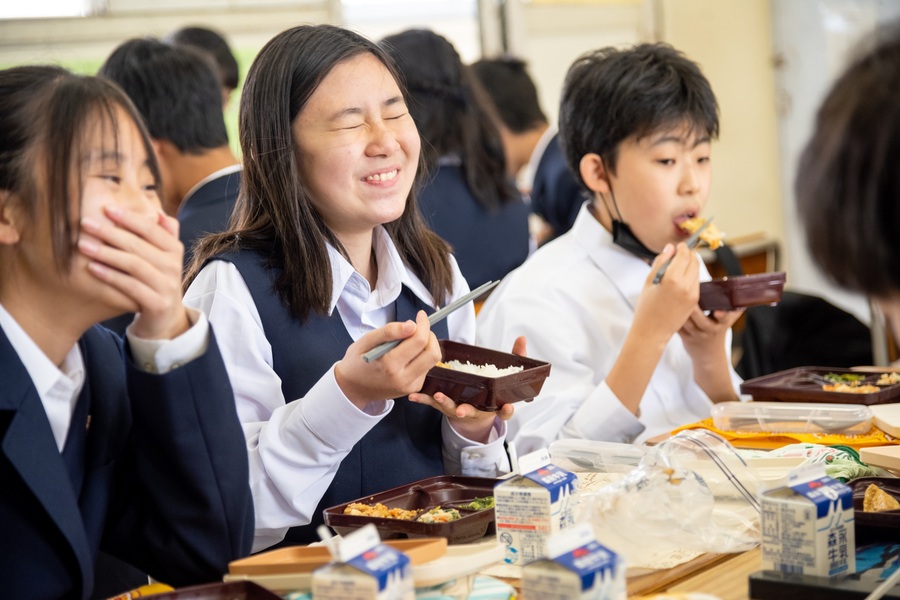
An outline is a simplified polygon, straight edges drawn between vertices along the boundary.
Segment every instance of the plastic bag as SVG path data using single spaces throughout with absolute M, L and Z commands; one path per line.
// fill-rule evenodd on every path
M 618 481 L 585 496 L 581 518 L 590 520 L 600 542 L 625 555 L 629 565 L 645 565 L 661 553 L 679 549 L 718 553 L 741 552 L 755 547 L 760 541 L 758 492 L 760 485 L 757 477 L 731 445 L 717 434 L 704 430 L 688 430 L 668 439 L 647 453 L 640 465 Z

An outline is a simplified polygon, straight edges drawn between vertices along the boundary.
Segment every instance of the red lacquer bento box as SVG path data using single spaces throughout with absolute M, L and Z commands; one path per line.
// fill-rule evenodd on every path
M 381 539 L 386 540 L 394 538 L 445 537 L 449 544 L 462 544 L 479 540 L 493 531 L 494 521 L 494 507 L 475 509 L 466 508 L 473 500 L 493 497 L 493 488 L 500 481 L 492 478 L 469 477 L 444 475 L 424 479 L 399 487 L 325 509 L 324 522 L 341 536 L 370 523 L 377 528 Z M 460 519 L 444 522 L 432 523 L 394 518 L 345 514 L 344 511 L 350 503 L 359 503 L 371 506 L 380 503 L 391 509 L 396 508 L 415 511 L 420 514 L 437 507 L 457 509 Z
M 704 310 L 731 310 L 753 306 L 777 304 L 782 298 L 786 277 L 784 272 L 775 272 L 726 277 L 700 283 L 699 307 Z
M 470 404 L 483 411 L 497 411 L 505 404 L 534 399 L 539 393 L 550 372 L 551 365 L 547 362 L 481 347 L 441 339 L 442 363 L 457 361 L 474 365 L 487 365 L 502 369 L 521 367 L 520 371 L 499 376 L 489 376 L 438 366 L 431 369 L 427 375 L 421 392 L 430 395 L 441 392 L 456 402 Z

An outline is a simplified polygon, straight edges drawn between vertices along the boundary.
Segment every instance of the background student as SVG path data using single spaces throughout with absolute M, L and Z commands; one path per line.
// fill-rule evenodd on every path
M 532 249 L 528 223 L 529 208 L 508 172 L 502 142 L 489 100 L 450 42 L 430 30 L 414 29 L 386 37 L 382 43 L 397 63 L 410 94 L 410 112 L 424 141 L 422 154 L 429 176 L 418 198 L 422 213 L 430 227 L 451 245 L 455 257 L 470 287 L 475 288 L 489 281 L 500 279 L 524 261 Z
M 520 182 L 524 192 L 530 196 L 532 214 L 540 218 L 536 238 L 539 245 L 563 234 L 571 228 L 583 204 L 589 197 L 565 160 L 556 128 L 550 126 L 540 106 L 537 91 L 523 60 L 509 55 L 481 59 L 472 64 L 472 69 L 495 104 L 501 123 L 500 129 L 506 153 L 508 166 L 513 177 L 521 176 Z
M 165 41 L 176 46 L 192 48 L 206 53 L 214 60 L 220 81 L 222 108 L 226 109 L 233 94 L 239 84 L 239 64 L 225 37 L 220 33 L 213 29 L 201 26 L 188 26 L 179 29 L 166 36 Z
M 474 341 L 474 311 L 471 304 L 430 329 L 426 314 L 469 290 L 444 242 L 423 224 L 412 190 L 418 176 L 420 140 L 391 60 L 378 45 L 352 32 L 332 26 L 298 26 L 273 37 L 260 52 L 249 71 L 242 96 L 240 126 L 245 181 L 230 231 L 202 239 L 190 272 L 185 302 L 206 312 L 221 335 L 221 346 L 247 440 L 256 515 L 256 550 L 283 540 L 289 527 L 309 524 L 288 534 L 288 543 L 312 542 L 324 508 L 430 476 L 446 473 L 495 475 L 507 467 L 503 444 L 512 406 L 498 414 L 481 412 L 438 394 L 433 398 L 419 393 L 427 371 L 441 358 L 436 336 L 467 342 Z M 402 339 L 398 346 L 377 360 L 366 364 L 360 356 L 386 340 Z
M 563 90 L 560 115 L 560 137 L 570 166 L 594 198 L 583 207 L 571 231 L 540 249 L 521 267 L 512 273 L 490 297 L 478 317 L 478 343 L 500 348 L 514 336 L 526 335 L 531 356 L 554 364 L 539 399 L 518 406 L 509 431 L 521 452 L 543 447 L 558 438 L 580 438 L 635 443 L 709 416 L 712 402 L 737 400 L 739 380 L 730 363 L 730 327 L 739 315 L 738 311 L 705 313 L 698 308 L 699 281 L 710 277 L 701 259 L 682 242 L 689 234 L 680 227 L 681 222 L 701 214 L 706 206 L 711 178 L 711 142 L 718 132 L 717 104 L 711 88 L 697 66 L 669 46 L 655 43 L 622 50 L 607 48 L 583 55 L 569 68 Z M 672 262 L 659 284 L 651 283 L 655 274 L 669 258 Z
M 868 295 L 887 319 L 895 339 L 900 339 L 900 241 L 896 233 L 900 220 L 900 172 L 897 168 L 897 158 L 900 154 L 900 104 L 896 101 L 900 87 L 900 22 L 877 30 L 865 40 L 865 51 L 856 57 L 832 86 L 817 113 L 813 134 L 801 155 L 795 187 L 799 215 L 804 227 L 811 255 L 823 270 L 841 286 Z
M 94 588 L 96 559 L 102 550 L 176 586 L 220 579 L 230 561 L 250 551 L 253 518 L 246 457 L 225 368 L 205 316 L 181 305 L 182 250 L 176 220 L 163 214 L 156 190 L 161 178 L 149 139 L 133 106 L 118 88 L 102 78 L 75 76 L 59 68 L 33 66 L 0 70 L 0 380 L 0 411 L 2 426 L 0 449 L 0 558 L 4 599 L 89 598 Z M 125 342 L 95 323 L 123 312 L 138 312 Z
M 217 101 L 219 86 L 212 62 L 203 54 L 188 47 L 176 47 L 151 38 L 137 38 L 125 42 L 115 49 L 99 70 L 99 74 L 115 82 L 127 93 L 142 115 L 150 133 L 163 176 L 163 197 L 166 213 L 177 216 L 180 224 L 180 238 L 185 247 L 185 263 L 189 263 L 193 245 L 203 235 L 224 230 L 233 209 L 240 185 L 240 165 L 230 149 L 222 110 Z

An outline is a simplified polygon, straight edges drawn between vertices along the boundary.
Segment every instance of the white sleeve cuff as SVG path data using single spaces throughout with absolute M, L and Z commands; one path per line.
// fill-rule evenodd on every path
M 445 470 L 449 475 L 460 475 L 480 477 L 494 477 L 510 471 L 509 461 L 504 446 L 507 430 L 507 426 L 505 422 L 495 417 L 487 444 L 480 444 L 467 439 L 454 430 L 448 419 L 444 417 L 442 424 L 443 451 Z
M 195 309 L 186 307 L 191 327 L 180 335 L 170 340 L 149 340 L 140 338 L 132 334 L 132 324 L 125 330 L 134 362 L 140 369 L 150 373 L 164 374 L 187 363 L 201 356 L 206 352 L 209 342 L 209 324 L 205 314 Z

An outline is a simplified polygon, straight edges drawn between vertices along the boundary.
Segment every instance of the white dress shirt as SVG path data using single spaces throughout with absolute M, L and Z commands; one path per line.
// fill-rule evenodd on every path
M 527 336 L 529 356 L 552 363 L 551 371 L 538 398 L 529 403 L 518 403 L 509 425 L 509 436 L 520 454 L 548 446 L 553 440 L 570 438 L 626 442 L 639 442 L 709 416 L 712 403 L 693 378 L 692 362 L 677 333 L 670 339 L 640 403 L 640 418 L 624 407 L 605 382 L 627 336 L 634 317 L 634 309 L 651 266 L 613 243 L 610 235 L 584 205 L 571 231 L 541 248 L 519 268 L 511 273 L 491 295 L 478 315 L 478 345 L 499 349 L 508 347 L 517 335 Z M 730 371 L 736 394 L 741 380 L 732 368 Z M 702 281 L 711 279 L 700 258 Z M 725 343 L 730 362 L 730 330 Z
M 65 445 L 76 403 L 85 381 L 85 364 L 79 345 L 75 344 L 57 368 L 0 303 L 0 326 L 28 372 L 36 389 L 48 418 L 58 449 L 61 453 Z M 172 340 L 143 340 L 130 333 L 131 325 L 126 332 L 135 364 L 144 371 L 163 374 L 202 355 L 208 349 L 209 327 L 206 317 L 197 311 L 188 309 L 192 326 L 189 330 Z M 109 368 L 125 368 L 122 364 Z
M 364 412 L 351 403 L 337 385 L 333 365 L 302 399 L 285 398 L 273 366 L 272 349 L 264 333 L 259 314 L 248 287 L 235 266 L 227 261 L 214 261 L 203 268 L 185 294 L 185 303 L 208 313 L 235 393 L 237 409 L 247 439 L 256 521 L 255 552 L 282 540 L 288 528 L 309 523 L 319 502 L 333 480 L 341 461 L 358 441 L 392 409 L 394 400 L 370 404 Z M 336 307 L 349 334 L 356 341 L 364 334 L 396 319 L 394 303 L 404 284 L 422 301 L 435 307 L 434 301 L 422 282 L 405 266 L 387 232 L 379 226 L 375 231 L 373 244 L 379 276 L 374 290 L 341 254 L 329 246 L 333 286 L 329 315 Z M 446 473 L 490 477 L 509 469 L 503 445 L 507 425 L 497 418 L 488 444 L 479 444 L 457 435 L 445 417 L 442 427 Z M 447 319 L 450 339 L 471 344 L 475 336 L 474 308 L 470 305 L 451 314 Z M 454 281 L 453 299 L 470 291 L 453 259 Z

